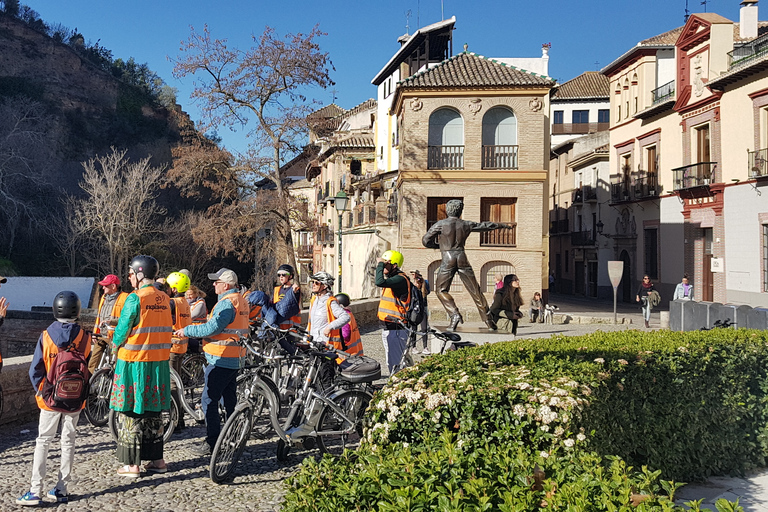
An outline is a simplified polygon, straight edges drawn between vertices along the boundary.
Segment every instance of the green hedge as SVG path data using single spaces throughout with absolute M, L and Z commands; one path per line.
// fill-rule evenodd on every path
M 418 454 L 425 450 L 443 450 L 452 442 L 462 450 L 455 463 L 461 466 L 481 454 L 488 468 L 505 467 L 509 459 L 520 460 L 513 474 L 518 478 L 530 474 L 533 461 L 562 461 L 564 474 L 551 475 L 561 489 L 569 480 L 567 476 L 586 459 L 619 457 L 635 468 L 650 467 L 665 479 L 692 481 L 714 474 L 739 473 L 764 464 L 766 451 L 768 341 L 764 331 L 715 330 L 690 333 L 628 331 L 493 344 L 433 357 L 403 372 L 370 403 L 364 442 L 356 457 L 336 462 L 325 460 L 315 467 L 311 461 L 296 478 L 286 503 L 295 503 L 303 492 L 297 484 L 310 472 L 325 471 L 333 475 L 327 485 L 342 485 L 334 480 L 363 478 L 342 475 L 354 465 L 354 474 L 363 475 L 387 470 L 386 459 L 406 456 L 427 464 L 422 469 L 428 475 L 431 463 Z M 498 506 L 506 482 L 489 486 Z M 416 478 L 400 490 L 412 492 L 426 482 L 425 478 Z M 612 500 L 616 489 L 606 482 L 604 499 Z M 387 493 L 379 491 L 376 500 L 388 500 Z M 647 490 L 658 482 L 643 486 Z

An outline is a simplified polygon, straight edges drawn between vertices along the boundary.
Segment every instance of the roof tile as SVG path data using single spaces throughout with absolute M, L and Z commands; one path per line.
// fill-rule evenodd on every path
M 456 87 L 489 86 L 552 86 L 555 82 L 549 77 L 534 73 L 469 52 L 463 52 L 430 68 L 405 79 L 399 83 L 401 87 Z
M 552 96 L 552 100 L 591 99 L 609 99 L 610 90 L 608 77 L 597 71 L 588 71 L 558 86 Z

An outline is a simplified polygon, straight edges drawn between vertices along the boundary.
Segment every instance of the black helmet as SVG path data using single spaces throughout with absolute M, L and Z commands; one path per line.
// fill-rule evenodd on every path
M 53 316 L 58 320 L 69 320 L 74 321 L 79 317 L 81 308 L 81 303 L 77 293 L 70 291 L 61 291 L 54 298 L 52 307 L 53 311 Z
M 340 293 L 335 296 L 335 297 L 338 303 L 342 306 L 346 308 L 350 306 L 350 300 L 349 296 L 345 293 Z
M 133 258 L 130 263 L 129 268 L 132 269 L 139 281 L 145 279 L 155 279 L 159 271 L 159 263 L 154 257 L 146 255 L 140 255 Z
M 289 273 L 291 278 L 293 278 L 295 274 L 294 268 L 291 265 L 287 264 L 283 264 L 279 266 L 277 271 L 279 272 L 283 271 Z

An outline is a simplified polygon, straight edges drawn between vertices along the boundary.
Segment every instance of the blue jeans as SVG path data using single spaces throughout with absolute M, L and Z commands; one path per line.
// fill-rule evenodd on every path
M 205 371 L 205 386 L 201 398 L 201 402 L 205 418 L 207 432 L 206 441 L 213 449 L 221 430 L 221 422 L 217 403 L 222 399 L 228 417 L 232 414 L 237 403 L 236 380 L 238 373 L 237 369 L 224 368 L 213 365 L 207 365 Z

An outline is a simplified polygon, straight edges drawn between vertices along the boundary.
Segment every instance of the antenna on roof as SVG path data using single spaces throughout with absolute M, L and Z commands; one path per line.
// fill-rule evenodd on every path
M 704 6 L 704 11 L 706 14 L 707 10 L 707 6 L 708 0 L 702 0 L 700 4 Z
M 690 15 L 690 12 L 688 8 L 688 0 L 685 1 L 685 6 L 684 23 L 687 23 L 687 21 Z
M 406 34 L 410 34 L 410 28 L 409 24 L 411 16 L 412 16 L 412 12 L 410 9 L 405 12 L 406 22 Z
M 332 90 L 331 88 L 332 98 L 332 104 L 334 104 L 336 99 L 336 93 L 338 92 L 337 89 L 333 88 Z
M 417 0 L 417 29 L 420 28 L 420 0 Z
M 599 71 L 600 69 L 600 65 L 599 61 L 595 61 L 596 71 Z
M 444 11 L 444 0 L 441 0 L 441 21 L 444 20 L 445 20 Z

